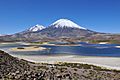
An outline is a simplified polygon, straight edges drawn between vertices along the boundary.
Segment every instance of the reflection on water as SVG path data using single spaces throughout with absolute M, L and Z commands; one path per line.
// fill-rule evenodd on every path
M 76 55 L 91 56 L 107 56 L 120 57 L 120 48 L 115 48 L 115 46 L 120 46 L 117 44 L 90 44 L 84 43 L 80 43 L 79 42 L 80 46 L 54 46 L 46 45 L 42 45 L 42 47 L 50 48 L 51 49 L 40 51 L 29 51 L 15 52 L 9 51 L 9 48 L 18 47 L 25 47 L 25 45 L 17 44 L 10 44 L 0 45 L 0 49 L 4 49 L 4 50 L 9 52 L 11 54 L 27 55 L 51 55 L 55 54 L 53 55 L 58 54 L 71 54 Z

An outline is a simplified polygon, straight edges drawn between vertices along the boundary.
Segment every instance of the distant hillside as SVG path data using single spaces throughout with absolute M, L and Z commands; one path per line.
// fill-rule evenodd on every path
M 52 64 L 42 63 L 40 64 L 29 62 L 25 60 L 19 59 L 11 56 L 3 51 L 0 51 L 0 80 L 119 80 L 120 78 L 120 71 L 113 70 L 103 69 L 100 67 L 95 66 L 91 65 L 84 64 L 72 63 L 64 63 Z

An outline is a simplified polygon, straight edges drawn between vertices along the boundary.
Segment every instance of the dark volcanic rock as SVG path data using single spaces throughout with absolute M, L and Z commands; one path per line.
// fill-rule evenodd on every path
M 52 64 L 48 64 L 42 63 L 40 64 L 29 62 L 25 60 L 19 59 L 11 56 L 3 51 L 0 51 L 0 79 L 3 80 L 119 80 L 120 78 L 120 71 L 114 70 L 103 69 L 100 67 L 95 66 L 91 65 L 84 64 L 72 63 L 64 63 Z
M 84 37 L 91 36 L 93 34 L 95 34 L 95 32 L 88 30 L 81 29 L 75 28 L 69 28 L 63 27 L 65 28 L 59 28 L 49 27 L 45 29 L 40 32 L 40 34 L 45 35 L 48 37 L 54 37 L 58 38 L 63 37 L 76 38 Z

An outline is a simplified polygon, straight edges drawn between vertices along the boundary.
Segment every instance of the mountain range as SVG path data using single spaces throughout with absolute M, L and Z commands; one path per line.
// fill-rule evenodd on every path
M 8 35 L 2 36 L 0 37 L 0 41 L 35 41 L 40 40 L 38 41 L 45 40 L 43 41 L 47 40 L 45 41 L 50 40 L 57 40 L 63 38 L 78 39 L 84 38 L 89 39 L 95 39 L 97 36 L 97 39 L 107 39 L 111 37 L 111 34 L 103 33 L 98 32 L 90 30 L 80 26 L 72 21 L 67 19 L 60 19 L 56 21 L 50 25 L 46 27 L 45 27 L 42 25 L 40 25 L 38 24 L 23 31 L 18 33 L 16 33 L 12 35 Z

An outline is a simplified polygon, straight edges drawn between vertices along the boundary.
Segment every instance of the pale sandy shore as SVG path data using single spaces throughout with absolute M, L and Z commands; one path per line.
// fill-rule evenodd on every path
M 30 46 L 31 47 L 27 47 L 17 48 L 19 47 L 13 48 L 8 49 L 11 51 L 35 51 L 46 50 L 47 48 L 42 47 Z
M 67 55 L 63 56 L 65 55 L 53 56 L 34 56 L 20 55 L 13 55 L 11 56 L 17 57 L 21 59 L 24 59 L 32 62 L 39 63 L 48 63 L 52 64 L 60 62 L 76 63 L 88 64 L 97 65 L 95 66 L 100 66 L 107 69 L 113 69 L 120 70 L 120 58 L 112 57 L 91 57 L 79 56 L 71 55 Z

